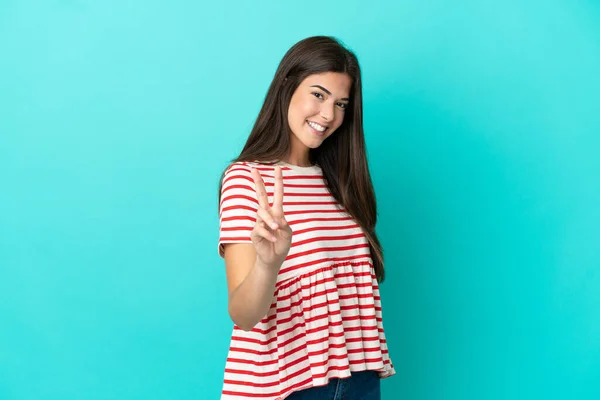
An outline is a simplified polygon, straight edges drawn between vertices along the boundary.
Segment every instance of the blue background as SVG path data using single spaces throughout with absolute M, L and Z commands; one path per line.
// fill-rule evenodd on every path
M 358 54 L 363 67 L 365 123 L 370 161 L 380 208 L 379 233 L 386 250 L 388 279 L 382 286 L 385 325 L 397 376 L 383 381 L 384 399 L 600 399 L 600 4 L 596 1 L 401 1 L 289 2 L 97 1 L 69 0 L 40 2 L 3 0 L 0 4 L 0 400 L 143 399 L 218 399 L 231 326 L 227 313 L 224 266 L 217 254 L 217 191 L 220 172 L 242 148 L 281 56 L 298 40 L 316 34 L 336 35 Z

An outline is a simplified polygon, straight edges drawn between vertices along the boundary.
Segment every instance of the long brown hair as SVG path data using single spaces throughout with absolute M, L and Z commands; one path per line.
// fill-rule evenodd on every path
M 311 162 L 319 165 L 322 169 L 326 184 L 334 197 L 364 230 L 369 243 L 376 275 L 379 282 L 384 280 L 383 251 L 375 231 L 377 216 L 376 199 L 368 166 L 363 128 L 361 71 L 356 55 L 344 47 L 336 38 L 325 36 L 313 36 L 300 41 L 290 48 L 281 61 L 266 95 L 264 102 L 252 130 L 240 155 L 231 162 L 243 162 L 281 160 L 289 153 L 291 132 L 288 122 L 288 109 L 292 95 L 302 81 L 310 75 L 328 72 L 346 73 L 352 78 L 352 85 L 350 94 L 351 105 L 346 109 L 343 124 L 316 149 L 311 149 L 309 155 Z

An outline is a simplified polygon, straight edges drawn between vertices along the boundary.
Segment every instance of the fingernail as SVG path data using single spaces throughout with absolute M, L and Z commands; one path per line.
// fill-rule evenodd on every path
M 272 229 L 278 229 L 278 224 L 274 223 L 272 223 L 271 226 Z

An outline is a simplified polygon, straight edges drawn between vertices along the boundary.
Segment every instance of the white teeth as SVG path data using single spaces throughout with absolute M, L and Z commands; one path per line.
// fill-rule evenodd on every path
M 308 121 L 308 124 L 315 129 L 321 132 L 324 132 L 326 129 L 326 127 L 323 127 L 317 124 L 310 121 Z

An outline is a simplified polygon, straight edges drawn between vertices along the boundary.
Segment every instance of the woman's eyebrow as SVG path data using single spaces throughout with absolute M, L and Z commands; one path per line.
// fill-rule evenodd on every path
M 329 95 L 331 95 L 331 92 L 325 88 L 319 85 L 313 85 L 310 87 L 316 87 L 322 90 Z M 351 99 L 347 98 L 343 98 L 339 100 L 349 101 Z

